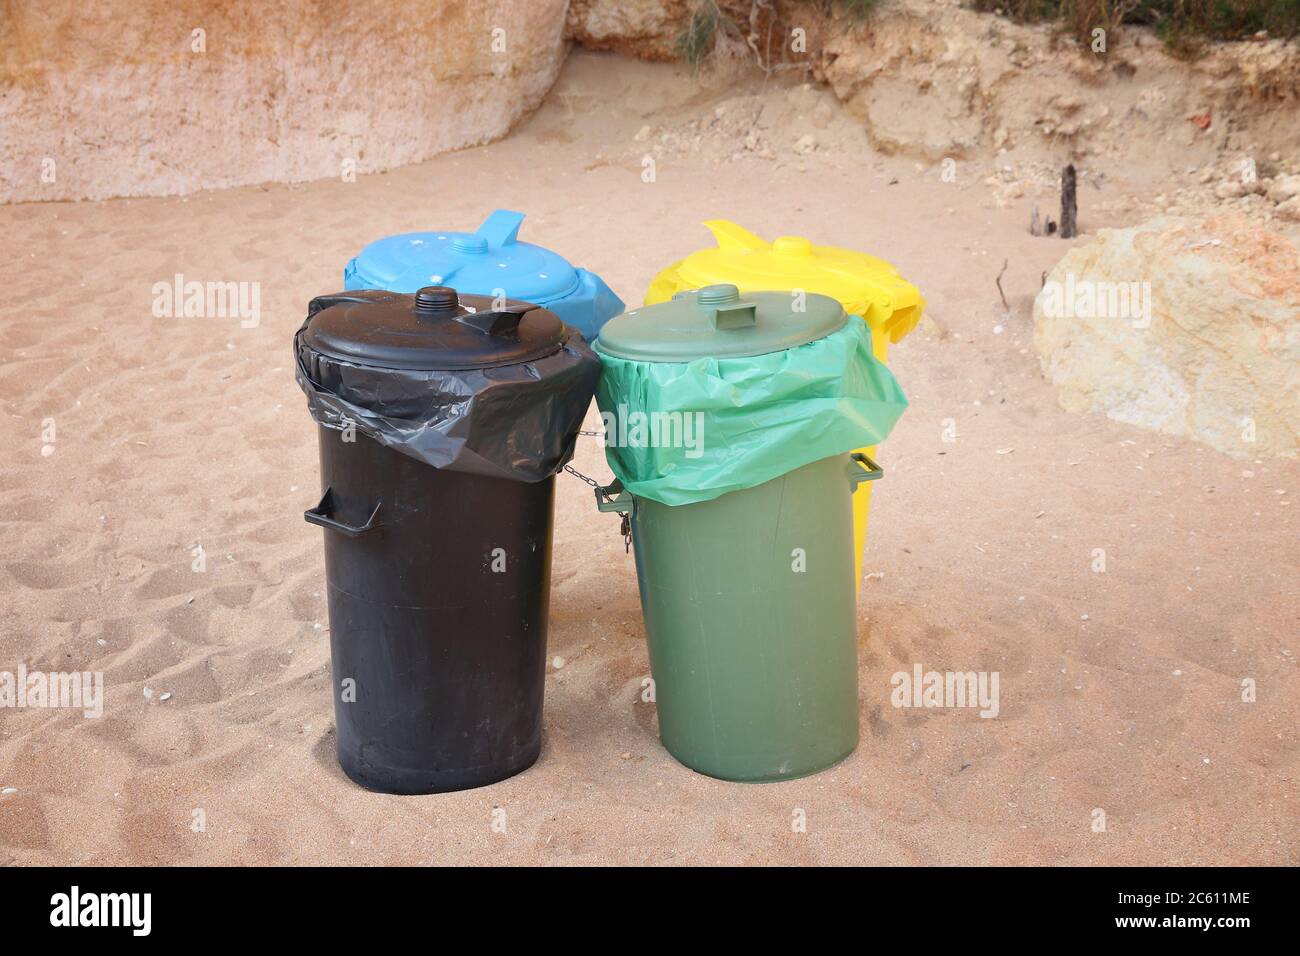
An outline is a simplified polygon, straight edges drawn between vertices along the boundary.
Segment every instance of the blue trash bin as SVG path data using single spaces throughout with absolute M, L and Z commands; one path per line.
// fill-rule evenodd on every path
M 409 233 L 385 237 L 369 244 L 344 268 L 344 286 L 346 290 L 377 289 L 411 294 L 426 286 L 446 285 L 466 294 L 500 297 L 531 303 L 550 310 L 591 342 L 609 319 L 624 312 L 624 304 L 597 274 L 573 266 L 556 252 L 516 239 L 525 214 L 497 209 L 472 233 L 446 231 Z

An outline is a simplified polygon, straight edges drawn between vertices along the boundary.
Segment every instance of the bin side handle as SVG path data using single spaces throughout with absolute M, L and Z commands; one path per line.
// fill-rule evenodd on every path
M 357 526 L 345 523 L 332 516 L 333 508 L 332 487 L 328 487 L 324 493 L 320 501 L 316 507 L 304 513 L 304 520 L 330 530 L 334 530 L 350 537 L 356 537 L 379 527 L 378 518 L 382 502 L 376 503 L 369 517 L 363 525 Z
M 594 490 L 598 510 L 605 513 L 612 512 L 618 513 L 621 518 L 620 532 L 625 544 L 625 552 L 630 552 L 632 541 L 632 517 L 635 511 L 635 497 L 625 490 L 620 480 L 616 478 L 607 486 L 595 485 Z
M 625 491 L 620 480 L 615 478 L 608 486 L 595 486 L 594 491 L 598 511 L 605 513 L 624 513 L 630 515 L 634 510 L 634 499 L 632 495 Z
M 849 457 L 860 467 L 853 468 L 849 476 L 854 490 L 864 482 L 878 480 L 883 476 L 883 469 L 872 459 L 863 452 L 852 452 Z

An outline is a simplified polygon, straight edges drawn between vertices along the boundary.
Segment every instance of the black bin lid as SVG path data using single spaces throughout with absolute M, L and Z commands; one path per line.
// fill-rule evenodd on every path
M 311 301 L 303 342 L 310 349 L 333 358 L 374 367 L 440 370 L 488 368 L 529 362 L 556 352 L 567 338 L 564 324 L 553 312 L 528 303 L 476 295 L 461 295 L 448 286 L 431 286 L 412 294 L 372 291 L 362 291 L 317 297 Z

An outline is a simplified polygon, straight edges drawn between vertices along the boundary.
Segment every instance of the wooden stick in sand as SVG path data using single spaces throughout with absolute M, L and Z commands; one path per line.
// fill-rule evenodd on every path
M 1059 231 L 1060 237 L 1068 239 L 1077 236 L 1077 184 L 1075 167 L 1070 164 L 1065 167 L 1062 177 L 1060 224 Z

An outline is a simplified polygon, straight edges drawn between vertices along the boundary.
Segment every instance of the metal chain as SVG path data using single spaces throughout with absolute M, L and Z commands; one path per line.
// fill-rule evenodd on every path
M 590 477 L 585 475 L 567 463 L 562 469 L 567 473 L 572 475 L 597 490 L 606 501 L 614 500 L 608 493 L 606 488 Z M 616 513 L 621 517 L 620 531 L 625 543 L 625 553 L 630 553 L 631 535 L 630 517 L 628 513 L 620 511 Z M 580 434 L 595 435 L 599 433 L 580 432 Z
M 566 464 L 563 468 L 565 472 L 570 474 L 594 488 L 599 489 L 602 488 L 597 481 L 583 474 L 570 465 Z M 605 497 L 608 498 L 607 494 Z
M 563 470 L 602 492 L 602 496 L 607 500 L 611 500 L 605 492 L 600 484 L 593 479 L 581 473 L 571 466 L 566 464 Z M 578 436 L 599 437 L 604 437 L 604 432 L 579 430 Z
M 624 539 L 625 545 L 625 554 L 630 553 L 630 547 L 632 540 L 630 517 L 627 512 L 617 512 L 621 518 L 620 531 Z

